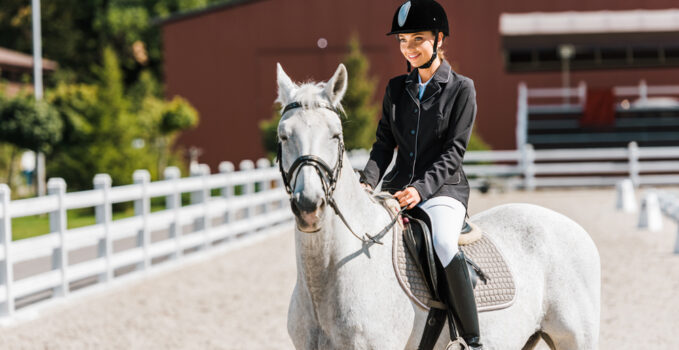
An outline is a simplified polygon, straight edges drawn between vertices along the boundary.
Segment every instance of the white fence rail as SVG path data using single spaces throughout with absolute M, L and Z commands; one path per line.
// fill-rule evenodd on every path
M 43 299 L 54 300 L 80 291 L 77 283 L 102 284 L 136 273 L 152 269 L 166 261 L 181 259 L 183 255 L 199 250 L 207 250 L 227 239 L 256 231 L 280 229 L 291 226 L 292 216 L 278 170 L 264 159 L 257 162 L 256 169 L 252 161 L 241 162 L 239 171 L 235 173 L 233 164 L 226 162 L 220 164 L 220 173 L 212 174 L 206 164 L 193 169 L 191 177 L 181 179 L 178 168 L 166 168 L 164 181 L 151 182 L 148 171 L 140 170 L 134 173 L 134 185 L 111 187 L 111 178 L 103 173 L 94 178 L 94 190 L 70 193 L 66 193 L 66 182 L 56 177 L 48 181 L 48 195 L 44 197 L 10 201 L 10 189 L 4 184 L 0 184 L 0 317 L 13 316 L 20 303 L 36 295 Z M 48 213 L 50 234 L 12 242 L 12 219 Z M 95 225 L 67 229 L 67 210 L 95 207 Z M 112 221 L 112 204 L 134 201 L 134 216 Z M 47 269 L 27 276 L 15 276 L 17 265 L 31 263 L 39 264 L 40 259 L 47 262 Z M 164 198 L 165 209 L 151 213 L 151 198 Z M 190 193 L 190 204 L 182 206 L 181 193 Z
M 101 174 L 94 177 L 94 190 L 66 193 L 66 183 L 61 179 L 51 179 L 48 184 L 48 195 L 44 197 L 10 201 L 10 189 L 0 183 L 0 317 L 13 315 L 17 309 L 38 299 L 55 300 L 87 289 L 84 285 L 100 285 L 161 266 L 166 261 L 177 261 L 194 251 L 207 250 L 225 240 L 253 232 L 291 227 L 292 216 L 278 170 L 266 160 L 259 160 L 256 165 L 250 161 L 241 162 L 239 172 L 228 161 L 220 164 L 219 173 L 211 174 L 206 164 L 193 169 L 191 177 L 181 178 L 177 168 L 167 168 L 162 181 L 151 182 L 149 173 L 143 169 L 134 173 L 134 184 L 112 187 L 109 175 Z M 473 187 L 482 187 L 493 181 L 500 181 L 509 186 L 526 188 L 613 185 L 621 179 L 630 178 L 637 184 L 679 184 L 679 147 L 641 148 L 632 143 L 626 148 L 562 150 L 534 150 L 528 145 L 521 151 L 486 151 L 466 152 L 464 167 Z M 12 219 L 34 215 L 49 215 L 49 233 L 41 236 L 12 241 Z M 68 228 L 67 211 L 80 208 L 94 208 L 96 224 L 77 228 Z M 134 216 L 112 221 L 112 205 L 130 201 L 134 203 Z M 350 158 L 354 168 L 362 168 L 369 157 L 366 152 L 353 152 Z M 45 268 L 29 273 L 15 273 L 28 264 L 41 264 Z M 151 198 L 164 198 L 165 208 L 151 212 Z M 190 204 L 182 206 L 182 193 L 190 193 Z
M 679 184 L 679 147 L 639 147 L 633 142 L 626 147 L 618 148 L 570 149 L 534 150 L 530 144 L 526 145 L 523 150 L 477 151 L 470 151 L 465 154 L 463 166 L 472 187 L 477 188 L 498 185 L 532 190 L 541 187 L 612 186 L 622 179 L 630 178 L 636 186 L 643 185 L 662 185 Z M 355 168 L 362 168 L 368 158 L 367 153 L 357 153 L 351 162 Z

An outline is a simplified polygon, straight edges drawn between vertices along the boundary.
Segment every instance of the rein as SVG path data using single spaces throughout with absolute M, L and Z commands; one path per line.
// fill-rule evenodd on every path
M 297 175 L 303 166 L 312 166 L 316 171 L 320 178 L 323 187 L 325 199 L 353 235 L 366 244 L 374 243 L 383 245 L 379 238 L 393 227 L 397 221 L 399 216 L 405 211 L 406 207 L 402 208 L 392 219 L 390 223 L 383 228 L 379 233 L 371 236 L 366 232 L 362 238 L 351 227 L 339 208 L 333 196 L 339 177 L 342 168 L 344 149 L 343 139 L 340 138 L 338 145 L 338 159 L 333 169 L 319 157 L 314 155 L 304 155 L 295 159 L 288 172 L 284 170 L 282 162 L 282 143 L 278 142 L 277 158 L 279 165 L 279 170 L 282 176 L 286 192 L 289 193 L 291 204 L 293 200 L 293 191 L 292 186 L 296 184 Z M 281 113 L 283 115 L 290 110 L 304 107 L 298 102 L 292 102 L 284 107 Z M 336 109 L 329 107 L 319 107 L 329 109 L 339 115 L 339 113 Z

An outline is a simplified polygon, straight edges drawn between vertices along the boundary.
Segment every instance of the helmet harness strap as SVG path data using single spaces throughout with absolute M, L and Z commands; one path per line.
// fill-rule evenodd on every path
M 439 31 L 437 30 L 434 32 L 435 36 L 435 40 L 433 48 L 433 52 L 431 57 L 430 60 L 426 63 L 416 68 L 421 68 L 425 69 L 430 68 L 434 60 L 436 59 L 437 55 L 438 41 L 438 37 Z

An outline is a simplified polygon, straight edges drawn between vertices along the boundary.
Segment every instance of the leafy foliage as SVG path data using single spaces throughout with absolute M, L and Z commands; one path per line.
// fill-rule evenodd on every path
M 98 79 L 91 69 L 92 62 L 101 62 L 103 49 L 110 46 L 120 59 L 125 85 L 132 85 L 143 71 L 150 70 L 155 78 L 161 77 L 161 46 L 160 27 L 152 20 L 166 18 L 173 13 L 203 8 L 213 4 L 226 2 L 230 0 L 61 0 L 57 1 L 41 1 L 43 55 L 60 63 L 60 69 L 54 78 L 61 79 L 72 79 L 76 76 L 77 82 L 92 83 Z M 1 0 L 0 5 L 0 46 L 6 47 L 26 53 L 30 53 L 32 48 L 31 10 L 30 1 L 22 0 Z
M 277 128 L 280 121 L 281 117 L 280 111 L 274 107 L 274 114 L 272 118 L 267 120 L 264 120 L 259 123 L 260 133 L 261 138 L 263 146 L 266 152 L 268 158 L 271 160 L 275 158 L 277 154 L 278 141 Z
M 349 54 L 345 57 L 344 61 L 348 74 L 348 84 L 347 91 L 343 99 L 342 104 L 345 110 L 347 118 L 342 119 L 343 129 L 347 149 L 369 149 L 375 141 L 375 131 L 377 124 L 377 117 L 381 107 L 373 101 L 377 83 L 376 79 L 368 77 L 369 61 L 362 53 L 360 49 L 360 44 L 357 34 L 351 38 L 349 45 Z
M 198 117 L 197 112 L 186 101 L 179 98 L 166 102 L 157 97 L 158 84 L 150 74 L 142 74 L 142 79 L 130 89 L 135 95 L 126 94 L 123 86 L 121 69 L 114 50 L 107 49 L 101 66 L 93 69 L 99 80 L 97 85 L 75 84 L 60 84 L 48 94 L 48 100 L 58 111 L 65 125 L 63 142 L 58 145 L 48 159 L 48 176 L 65 177 L 70 189 L 90 189 L 94 175 L 98 173 L 109 173 L 115 185 L 131 183 L 133 170 L 142 168 L 149 169 L 153 178 L 157 178 L 168 164 L 179 165 L 181 157 L 172 153 L 171 148 L 178 132 L 196 125 Z M 162 128 L 164 115 L 169 115 L 171 128 Z
M 184 99 L 180 97 L 175 97 L 173 100 L 166 104 L 163 111 L 160 126 L 161 132 L 166 135 L 170 133 L 195 127 L 198 121 L 198 112 Z
M 55 110 L 43 101 L 36 102 L 31 96 L 25 95 L 21 95 L 17 97 L 3 102 L 0 108 L 0 141 L 12 144 L 20 148 L 29 149 L 39 151 L 47 151 L 58 142 L 61 140 L 62 122 Z

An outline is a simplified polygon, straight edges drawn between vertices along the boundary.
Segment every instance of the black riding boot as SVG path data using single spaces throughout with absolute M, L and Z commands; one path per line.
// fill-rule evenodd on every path
M 454 316 L 461 336 L 466 342 L 470 349 L 477 350 L 482 350 L 483 347 L 480 341 L 480 336 L 477 307 L 474 296 L 472 283 L 464 253 L 460 250 L 454 257 L 450 263 L 444 268 L 447 285 L 445 289 L 445 295 L 448 305 L 449 320 Z

